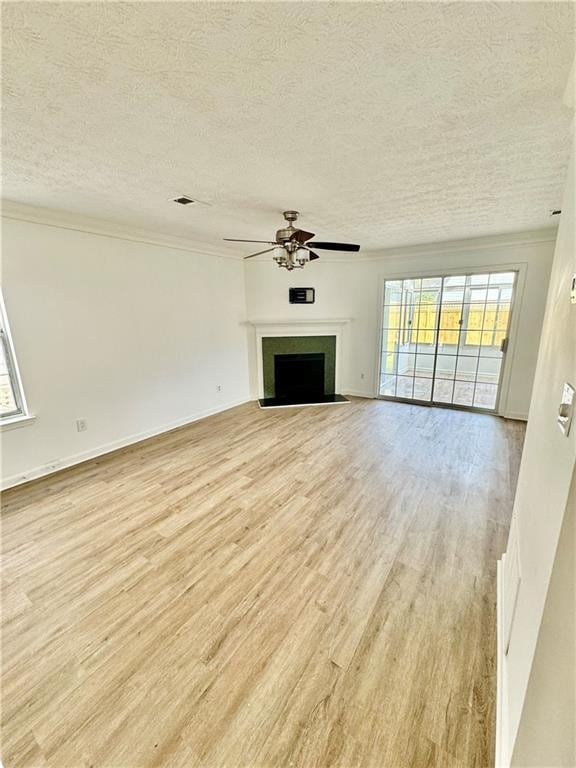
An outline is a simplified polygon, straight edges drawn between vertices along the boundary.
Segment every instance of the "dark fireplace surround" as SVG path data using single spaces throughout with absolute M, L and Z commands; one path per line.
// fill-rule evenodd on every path
M 336 336 L 275 336 L 262 338 L 262 350 L 264 397 L 260 401 L 261 407 L 272 407 L 346 402 L 345 398 L 335 392 Z

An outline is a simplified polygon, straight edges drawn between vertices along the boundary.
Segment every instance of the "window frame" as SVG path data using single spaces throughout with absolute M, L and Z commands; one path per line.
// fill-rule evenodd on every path
M 11 386 L 16 408 L 6 413 L 0 413 L 0 425 L 29 418 L 29 413 L 18 365 L 16 358 L 4 300 L 2 293 L 0 288 L 0 343 L 3 347 L 9 379 Z

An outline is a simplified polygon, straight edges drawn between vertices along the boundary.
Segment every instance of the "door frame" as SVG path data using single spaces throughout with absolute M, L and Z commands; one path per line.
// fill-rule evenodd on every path
M 381 276 L 378 301 L 378 322 L 377 345 L 375 361 L 375 372 L 373 384 L 373 398 L 378 399 L 432 407 L 442 407 L 479 413 L 506 416 L 511 376 L 516 350 L 516 343 L 519 320 L 519 309 L 522 305 L 526 280 L 527 266 L 526 262 L 508 262 L 510 263 L 487 264 L 480 266 L 475 266 L 426 269 L 414 269 L 390 272 Z M 511 306 L 508 330 L 508 347 L 503 359 L 500 375 L 497 402 L 494 410 L 481 409 L 469 406 L 436 403 L 399 398 L 389 398 L 380 394 L 381 356 L 383 336 L 382 315 L 384 300 L 385 282 L 395 280 L 462 275 L 482 274 L 513 271 L 517 273 Z

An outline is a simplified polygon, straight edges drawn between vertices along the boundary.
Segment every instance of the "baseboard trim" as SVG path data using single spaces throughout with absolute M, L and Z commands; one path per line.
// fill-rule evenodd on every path
M 90 460 L 138 443 L 148 439 L 154 437 L 239 406 L 252 401 L 252 398 L 242 398 L 213 408 L 207 409 L 192 415 L 174 421 L 156 428 L 122 438 L 118 440 L 36 467 L 25 472 L 3 478 L 0 482 L 0 489 L 5 490 L 59 472 Z
M 374 399 L 374 394 L 364 391 L 357 390 L 344 388 L 343 390 L 343 394 L 366 399 Z
M 500 416 L 507 419 L 513 420 L 528 421 L 528 414 L 521 412 L 516 412 L 505 411 L 497 414 Z

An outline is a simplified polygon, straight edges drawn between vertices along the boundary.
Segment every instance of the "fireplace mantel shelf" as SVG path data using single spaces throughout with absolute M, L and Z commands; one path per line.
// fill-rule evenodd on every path
M 345 324 L 350 322 L 354 319 L 350 317 L 344 318 L 289 318 L 247 320 L 247 324 L 254 326 L 267 326 L 290 325 L 326 325 Z

